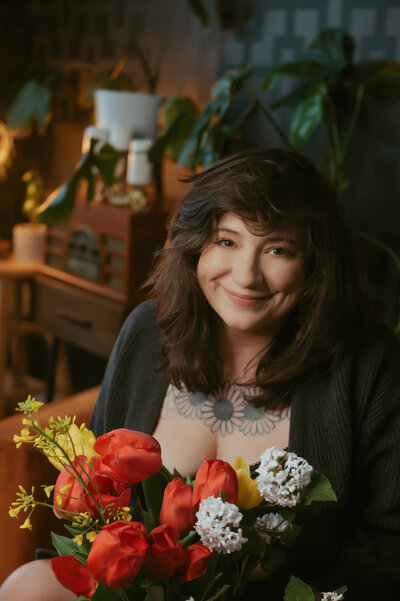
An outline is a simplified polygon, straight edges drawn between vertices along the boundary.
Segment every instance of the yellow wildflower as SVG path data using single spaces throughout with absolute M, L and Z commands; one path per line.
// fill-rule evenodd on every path
M 43 488 L 47 498 L 50 498 L 51 494 L 55 487 L 55 485 L 51 485 L 45 486 L 47 485 L 42 485 Z
M 249 509 L 257 506 L 261 502 L 263 498 L 259 492 L 257 486 L 257 481 L 251 478 L 249 465 L 243 457 L 237 457 L 233 465 L 235 471 L 238 479 L 239 486 L 238 495 L 236 503 L 239 508 L 244 509 Z
M 23 443 L 27 442 L 31 442 L 36 439 L 36 434 L 32 434 L 29 428 L 24 428 L 20 431 L 20 435 L 16 435 L 16 433 L 13 437 L 13 441 L 17 444 L 16 445 L 18 449 Z
M 98 455 L 93 448 L 96 439 L 92 431 L 88 430 L 83 423 L 80 428 L 74 423 L 70 423 L 67 433 L 61 432 L 56 434 L 55 439 L 57 443 L 64 451 L 68 456 L 72 462 L 78 455 L 83 455 L 88 459 Z M 60 448 L 53 446 L 50 451 L 46 452 L 48 460 L 60 471 L 64 468 L 67 460 Z
M 37 413 L 44 403 L 39 401 L 36 401 L 35 397 L 31 397 L 30 394 L 24 402 L 19 402 L 16 411 L 26 413 L 26 414 Z
M 27 529 L 32 530 L 32 527 L 29 516 L 25 521 L 20 527 L 22 529 Z
M 89 542 L 93 543 L 97 534 L 97 532 L 95 531 L 91 531 L 86 534 L 86 537 Z
M 83 534 L 79 534 L 73 538 L 73 542 L 79 545 L 80 547 L 83 543 Z

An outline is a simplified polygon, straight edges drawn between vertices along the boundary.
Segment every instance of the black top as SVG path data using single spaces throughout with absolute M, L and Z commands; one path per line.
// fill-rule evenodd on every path
M 392 332 L 383 326 L 371 326 L 349 333 L 349 342 L 340 362 L 334 371 L 302 386 L 292 397 L 289 449 L 303 457 L 316 469 L 329 479 L 338 497 L 338 503 L 319 502 L 298 510 L 298 516 L 303 530 L 295 549 L 294 563 L 289 571 L 322 591 L 331 591 L 344 584 L 348 585 L 345 601 L 400 601 L 400 347 Z M 120 426 L 152 433 L 156 425 L 168 384 L 159 370 L 160 358 L 160 333 L 155 320 L 154 302 L 148 301 L 138 307 L 128 316 L 109 361 L 99 398 L 90 424 L 96 436 Z M 263 599 L 260 590 L 271 585 L 257 584 L 257 598 Z

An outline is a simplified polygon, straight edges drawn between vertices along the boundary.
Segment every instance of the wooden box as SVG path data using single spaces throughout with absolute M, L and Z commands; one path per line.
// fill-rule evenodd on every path
M 162 248 L 166 238 L 166 228 L 167 214 L 155 210 L 144 213 L 136 213 L 128 207 L 114 206 L 106 202 L 96 203 L 88 203 L 77 199 L 70 221 L 48 229 L 45 264 L 42 270 L 44 274 L 109 298 L 128 307 L 134 307 L 144 296 L 139 290 L 151 267 L 154 252 Z

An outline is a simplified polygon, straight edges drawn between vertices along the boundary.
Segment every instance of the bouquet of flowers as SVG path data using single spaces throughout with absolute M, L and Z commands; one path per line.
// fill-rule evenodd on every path
M 248 464 L 240 456 L 233 465 L 221 460 L 205 460 L 199 468 L 194 479 L 184 477 L 175 470 L 172 474 L 162 465 L 160 444 L 149 434 L 123 429 L 116 429 L 97 438 L 82 424 L 79 428 L 74 417 L 50 418 L 47 427 L 41 427 L 35 414 L 42 404 L 29 397 L 17 409 L 25 414 L 20 435 L 13 436 L 16 444 L 31 443 L 61 471 L 54 485 L 43 486 L 44 493 L 52 502 L 38 500 L 21 486 L 9 513 L 13 517 L 26 514 L 21 528 L 31 528 L 30 516 L 35 507 L 42 505 L 51 507 L 58 517 L 65 519 L 69 536 L 51 535 L 58 555 L 51 560 L 53 570 L 58 581 L 81 599 L 127 601 L 236 601 L 241 600 L 250 575 L 255 568 L 271 573 L 285 563 L 287 550 L 294 545 L 300 529 L 294 522 L 297 505 L 309 505 L 313 501 L 334 501 L 336 497 L 327 479 L 296 454 L 271 447 L 261 455 L 256 477 L 252 478 Z M 308 585 L 292 576 L 285 589 L 285 601 L 314 601 L 314 593 Z M 343 597 L 344 587 L 340 590 L 322 594 L 322 601 L 340 601 Z M 132 485 L 139 485 L 140 493 L 132 500 Z

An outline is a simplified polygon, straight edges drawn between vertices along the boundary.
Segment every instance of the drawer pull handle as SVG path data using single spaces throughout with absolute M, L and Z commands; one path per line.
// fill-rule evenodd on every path
M 63 309 L 57 309 L 55 312 L 56 317 L 83 328 L 88 328 L 88 329 L 93 327 L 93 322 L 89 319 L 80 317 L 74 314 L 70 313 Z

